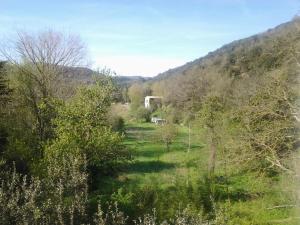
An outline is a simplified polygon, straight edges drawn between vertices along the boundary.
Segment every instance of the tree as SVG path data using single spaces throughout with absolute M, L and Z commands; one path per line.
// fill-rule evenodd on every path
M 150 122 L 151 111 L 150 110 L 145 108 L 144 106 L 141 106 L 139 107 L 132 112 L 133 114 L 135 119 L 139 121 L 148 122 Z
M 129 152 L 122 143 L 123 139 L 121 135 L 117 132 L 113 132 L 107 119 L 107 115 L 112 99 L 112 84 L 104 82 L 98 82 L 97 84 L 79 89 L 78 94 L 68 102 L 64 104 L 59 108 L 57 117 L 54 122 L 55 126 L 55 134 L 56 138 L 47 149 L 47 151 L 58 151 L 62 154 L 73 154 L 86 155 L 88 168 L 90 172 L 95 171 L 109 174 L 115 172 L 117 164 L 124 162 L 130 158 Z
M 191 146 L 191 135 L 192 133 L 191 126 L 193 122 L 194 119 L 195 121 L 195 115 L 189 112 L 187 113 L 186 114 L 184 120 L 184 124 L 188 126 L 188 148 L 187 152 L 190 152 Z
M 167 151 L 171 150 L 170 149 L 170 145 L 172 144 L 178 133 L 177 128 L 173 123 L 169 122 L 168 123 L 160 125 L 159 129 L 158 130 L 158 136 L 160 140 L 164 143 Z
M 297 137 L 299 131 L 297 127 L 297 122 L 295 117 L 295 112 L 297 112 L 297 95 L 291 85 L 286 79 L 284 75 L 280 77 L 273 77 L 271 81 L 260 87 L 256 94 L 251 97 L 249 103 L 243 107 L 240 113 L 241 125 L 242 123 L 241 142 L 242 148 L 246 149 L 244 157 L 248 158 L 248 162 L 256 162 L 255 167 L 262 169 L 271 168 L 275 170 L 282 170 L 286 172 L 292 172 L 288 161 L 286 161 L 296 149 L 299 144 L 299 141 Z
M 6 108 L 10 100 L 12 91 L 9 87 L 7 78 L 7 74 L 5 70 L 5 62 L 0 62 L 0 154 L 2 154 L 4 150 L 4 148 L 7 143 L 7 131 L 6 126 L 7 122 L 6 120 L 7 110 Z
M 143 86 L 141 84 L 135 83 L 128 89 L 128 95 L 131 102 L 131 108 L 133 109 L 137 109 L 143 103 L 145 95 Z
M 163 81 L 158 81 L 154 83 L 153 83 L 151 87 L 151 88 L 153 95 L 160 96 L 165 96 L 165 82 Z
M 43 162 L 46 166 L 45 172 L 45 176 L 41 177 L 35 177 L 18 174 L 15 169 L 11 170 L 6 170 L 1 168 L 0 177 L 1 181 L 0 186 L 0 223 L 5 224 L 83 224 L 86 216 L 87 196 L 87 184 L 86 161 L 84 156 L 64 155 L 52 154 L 46 156 Z
M 5 107 L 9 101 L 9 97 L 12 90 L 9 88 L 7 74 L 5 67 L 6 62 L 2 61 L 0 61 L 0 103 L 1 109 L 0 114 L 4 113 L 2 111 Z
M 52 99 L 59 97 L 60 87 L 61 89 L 62 79 L 68 67 L 73 67 L 83 65 L 85 56 L 85 47 L 77 36 L 70 35 L 66 35 L 52 30 L 35 34 L 31 34 L 24 32 L 17 32 L 17 39 L 1 50 L 2 55 L 6 58 L 12 67 L 12 72 L 14 76 L 14 87 L 18 96 L 21 96 L 20 100 L 23 101 L 23 105 L 28 108 L 34 118 L 33 131 L 35 129 L 40 141 L 46 141 L 51 135 L 51 120 L 54 116 L 54 108 Z
M 214 175 L 215 166 L 217 158 L 217 149 L 219 144 L 220 138 L 220 129 L 222 126 L 222 120 L 223 116 L 224 108 L 223 104 L 221 100 L 218 96 L 210 96 L 205 99 L 205 100 L 202 106 L 202 108 L 199 114 L 200 118 L 201 124 L 205 130 L 206 134 L 207 137 L 209 141 L 210 155 L 208 165 L 208 169 L 210 176 Z
M 126 86 L 121 89 L 122 101 L 124 103 L 128 103 L 129 102 L 128 91 L 128 87 Z

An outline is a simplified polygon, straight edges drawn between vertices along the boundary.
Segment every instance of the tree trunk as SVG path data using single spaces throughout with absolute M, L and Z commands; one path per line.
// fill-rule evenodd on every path
M 210 150 L 210 155 L 208 169 L 209 175 L 212 177 L 214 174 L 215 166 L 216 162 L 217 150 L 217 143 L 216 138 L 212 137 L 211 139 Z
M 191 132 L 190 121 L 189 123 L 189 136 L 188 149 L 188 153 L 190 151 L 191 145 Z

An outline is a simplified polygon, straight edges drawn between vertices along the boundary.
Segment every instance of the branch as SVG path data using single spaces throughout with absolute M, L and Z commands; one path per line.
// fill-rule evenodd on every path
M 276 166 L 284 171 L 285 171 L 291 174 L 296 174 L 296 172 L 283 166 L 279 161 L 280 160 L 275 159 L 276 162 L 272 161 L 269 157 L 266 157 L 267 162 L 268 161 L 273 165 L 271 166 Z
M 280 205 L 276 206 L 267 208 L 267 210 L 277 209 L 284 208 L 290 208 L 299 207 L 296 205 Z

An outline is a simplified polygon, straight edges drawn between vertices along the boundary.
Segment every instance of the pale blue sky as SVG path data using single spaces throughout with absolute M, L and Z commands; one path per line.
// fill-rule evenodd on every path
M 134 75 L 153 76 L 170 68 L 175 67 L 202 56 L 229 42 L 258 33 L 290 20 L 300 9 L 300 0 L 159 0 L 52 0 L 48 1 L 36 0 L 0 0 L 0 36 L 9 36 L 19 29 L 25 29 L 31 31 L 51 29 L 79 34 L 88 47 L 93 68 L 106 66 L 114 70 L 121 75 Z

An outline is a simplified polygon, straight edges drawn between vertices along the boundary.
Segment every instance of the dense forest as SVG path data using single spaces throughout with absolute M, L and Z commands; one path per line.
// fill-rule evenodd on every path
M 47 31 L 34 34 L 19 32 L 9 45 L 0 46 L 3 59 L 0 64 L 0 224 L 137 224 L 144 225 L 167 224 L 181 225 L 212 224 L 220 225 L 265 224 L 298 224 L 300 212 L 299 147 L 299 102 L 300 20 L 297 16 L 291 21 L 257 35 L 231 43 L 203 57 L 150 79 L 139 78 L 117 77 L 109 70 L 94 71 L 84 68 L 86 61 L 86 47 L 78 37 L 53 31 Z M 162 96 L 162 101 L 147 109 L 144 105 L 144 98 L 149 95 Z M 164 123 L 157 125 L 150 122 L 152 117 L 162 118 Z

